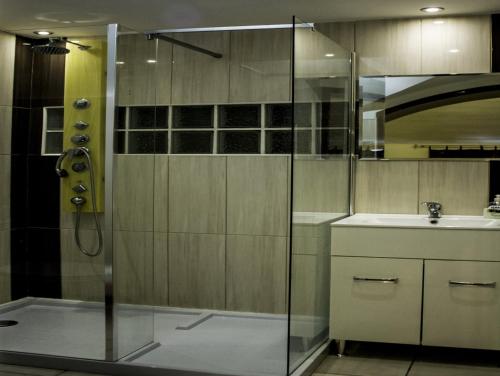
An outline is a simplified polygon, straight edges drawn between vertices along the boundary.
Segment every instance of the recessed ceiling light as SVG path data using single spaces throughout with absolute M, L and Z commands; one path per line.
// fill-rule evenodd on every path
M 432 22 L 435 24 L 443 24 L 446 22 L 443 20 L 436 20 Z
M 149 59 L 145 62 L 152 64 L 156 63 L 158 61 L 153 59 Z
M 456 49 L 450 49 L 449 52 L 452 53 L 456 53 L 460 52 L 460 50 L 455 48 Z
M 325 57 L 333 57 L 336 55 L 333 53 L 327 53 L 326 52 Z
M 442 7 L 423 7 L 425 8 L 421 8 L 420 11 L 428 13 L 435 13 L 439 12 L 444 11 L 444 8 Z
M 79 40 L 69 40 L 69 42 L 77 43 L 81 43 L 80 42 Z
M 53 33 L 54 32 L 46 31 L 35 31 L 34 34 L 42 36 L 52 35 Z
M 116 61 L 117 66 L 118 65 L 122 65 L 126 63 L 123 61 Z

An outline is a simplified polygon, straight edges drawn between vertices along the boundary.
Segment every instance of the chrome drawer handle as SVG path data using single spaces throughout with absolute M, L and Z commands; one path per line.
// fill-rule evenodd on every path
M 385 283 L 398 283 L 399 279 L 400 278 L 395 277 L 387 278 L 373 278 L 363 277 L 353 276 L 353 280 L 356 281 L 378 282 Z
M 477 282 L 459 281 L 449 280 L 449 285 L 452 286 L 471 286 L 480 287 L 495 288 L 496 286 L 496 282 Z

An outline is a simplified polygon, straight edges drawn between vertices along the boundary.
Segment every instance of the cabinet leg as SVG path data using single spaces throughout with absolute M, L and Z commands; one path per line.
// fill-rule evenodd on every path
M 336 340 L 337 347 L 338 351 L 338 357 L 342 357 L 344 354 L 346 346 L 346 340 Z

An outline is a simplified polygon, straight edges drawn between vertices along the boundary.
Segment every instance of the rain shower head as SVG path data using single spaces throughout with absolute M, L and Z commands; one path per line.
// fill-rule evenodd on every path
M 67 54 L 71 51 L 61 43 L 69 43 L 77 46 L 81 50 L 87 50 L 91 48 L 91 46 L 85 45 L 70 41 L 65 38 L 56 39 L 50 38 L 48 43 L 37 45 L 33 45 L 32 48 L 33 52 L 42 54 L 55 55 L 62 55 Z
M 37 45 L 32 46 L 32 51 L 36 53 L 51 55 L 60 55 L 67 54 L 71 51 L 70 50 L 63 46 L 59 45 L 52 41 L 49 42 L 45 44 Z

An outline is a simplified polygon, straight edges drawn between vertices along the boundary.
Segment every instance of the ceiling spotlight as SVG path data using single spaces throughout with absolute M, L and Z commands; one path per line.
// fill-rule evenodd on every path
M 336 55 L 333 53 L 327 53 L 326 52 L 325 57 L 333 57 Z
M 69 42 L 77 43 L 81 43 L 80 42 L 79 40 L 69 40 Z
M 460 52 L 460 50 L 455 48 L 456 49 L 450 49 L 449 52 L 452 53 L 456 53 Z
M 427 13 L 437 13 L 445 10 L 444 9 L 443 7 L 425 7 L 420 9 L 420 11 Z
M 432 22 L 435 24 L 443 24 L 446 22 L 443 20 L 436 20 Z
M 43 31 L 35 31 L 34 34 L 42 36 L 46 36 L 51 35 L 54 33 L 49 31 L 45 31 L 41 30 Z
M 123 65 L 126 63 L 123 61 L 116 61 L 116 64 L 119 65 Z
M 153 59 L 149 59 L 145 62 L 152 64 L 156 63 L 157 61 Z

